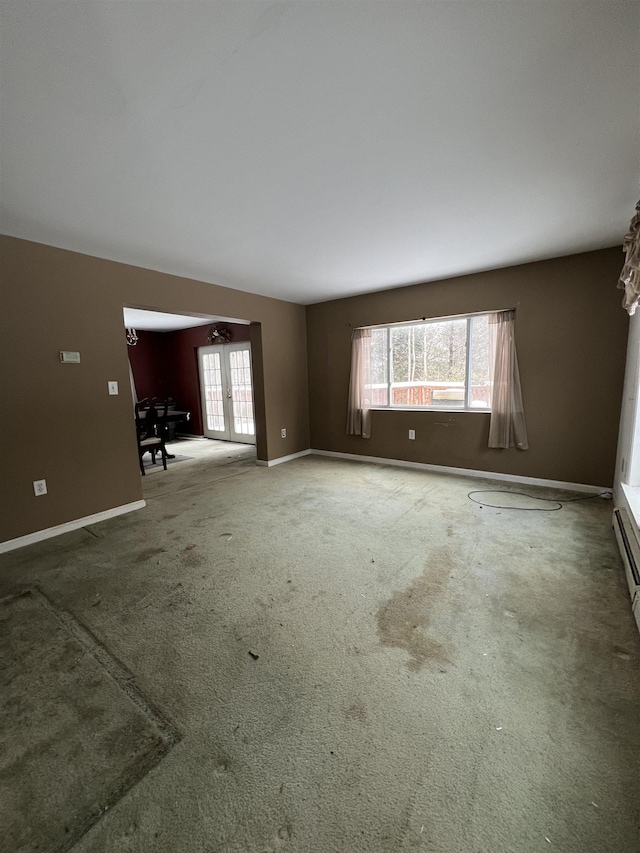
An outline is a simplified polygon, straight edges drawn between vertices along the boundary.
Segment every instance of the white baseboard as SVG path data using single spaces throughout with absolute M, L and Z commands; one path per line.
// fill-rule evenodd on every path
M 93 524 L 145 507 L 147 502 L 141 500 L 123 505 L 68 522 L 9 540 L 0 543 L 0 554 L 13 550 Z
M 256 464 L 259 466 L 270 467 L 308 455 L 313 452 L 315 452 L 308 449 L 302 451 L 267 461 L 263 460 L 256 460 Z
M 395 466 L 410 468 L 460 476 L 487 479 L 570 491 L 597 494 L 603 492 L 611 492 L 611 487 L 597 486 L 501 473 L 423 463 L 330 451 L 311 449 L 310 454 Z

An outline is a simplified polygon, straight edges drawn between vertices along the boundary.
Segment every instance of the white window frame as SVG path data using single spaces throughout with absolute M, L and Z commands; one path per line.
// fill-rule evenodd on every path
M 488 317 L 493 312 L 476 312 L 476 313 L 430 318 L 364 327 L 373 330 L 387 329 L 387 375 L 388 401 L 387 405 L 376 404 L 371 406 L 371 410 L 391 411 L 469 412 L 477 414 L 491 414 L 491 407 L 471 407 L 470 402 L 470 395 L 471 389 L 469 380 L 470 374 L 472 351 L 472 327 L 471 320 L 478 317 Z M 391 330 L 395 328 L 413 326 L 420 326 L 451 321 L 466 320 L 466 356 L 464 390 L 464 406 L 448 406 L 444 405 L 418 406 L 394 405 L 392 401 L 391 377 Z

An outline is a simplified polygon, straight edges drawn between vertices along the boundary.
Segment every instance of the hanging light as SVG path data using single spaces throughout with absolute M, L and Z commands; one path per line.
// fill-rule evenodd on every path
M 126 328 L 126 338 L 128 346 L 135 346 L 138 342 L 138 336 L 134 328 Z

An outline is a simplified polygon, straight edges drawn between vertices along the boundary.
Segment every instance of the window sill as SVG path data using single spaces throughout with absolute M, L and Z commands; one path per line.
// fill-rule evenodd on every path
M 635 525 L 636 529 L 640 530 L 640 487 L 630 485 L 622 482 L 620 485 L 626 500 Z
M 421 413 L 425 412 L 446 414 L 459 413 L 465 413 L 482 414 L 491 415 L 491 410 L 475 408 L 462 408 L 458 407 L 454 408 L 444 407 L 409 407 L 395 406 L 391 407 L 385 406 L 370 407 L 369 411 L 392 412 L 398 411 L 403 412 Z

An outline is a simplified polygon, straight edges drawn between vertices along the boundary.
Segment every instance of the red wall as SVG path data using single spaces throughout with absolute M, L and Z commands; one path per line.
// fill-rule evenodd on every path
M 168 380 L 167 362 L 169 353 L 166 343 L 166 335 L 154 332 L 138 331 L 138 343 L 134 346 L 127 346 L 128 353 L 134 377 L 137 395 L 138 399 L 157 397 L 162 398 L 172 396 L 167 384 Z
M 190 423 L 180 425 L 181 431 L 201 436 L 203 432 L 197 348 L 208 345 L 207 336 L 212 324 L 205 325 L 166 333 L 138 331 L 139 340 L 137 346 L 128 348 L 138 398 L 148 397 L 173 398 L 179 408 L 192 413 Z M 250 325 L 223 323 L 232 333 L 231 342 L 244 342 L 250 339 Z

